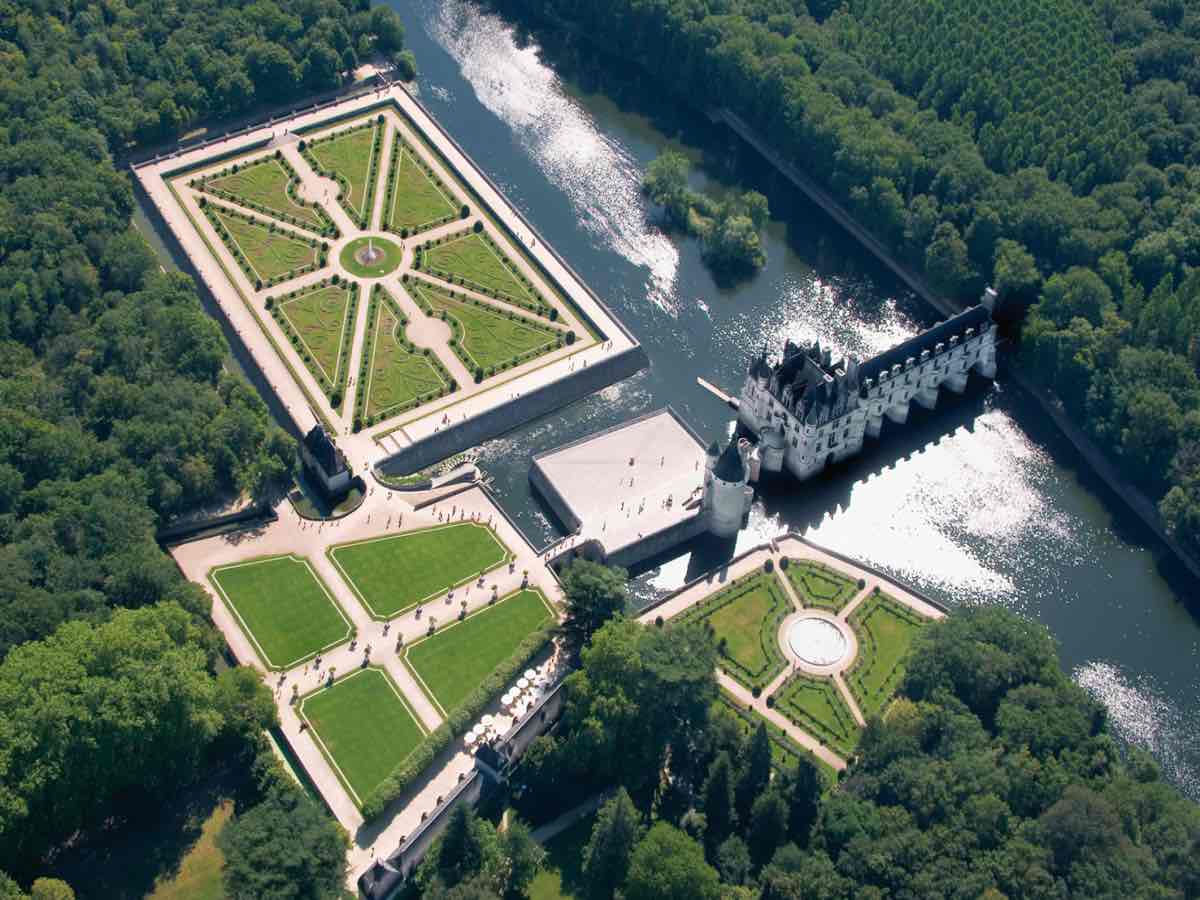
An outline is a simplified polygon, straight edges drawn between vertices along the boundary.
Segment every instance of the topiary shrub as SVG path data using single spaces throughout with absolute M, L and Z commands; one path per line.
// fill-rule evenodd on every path
M 781 570 L 787 570 L 790 564 L 789 558 L 786 555 L 781 557 L 779 565 Z
M 774 563 L 773 559 L 769 558 L 764 562 L 763 568 L 766 573 L 772 573 L 774 570 Z
M 468 204 L 463 204 L 460 211 L 460 218 L 464 219 L 470 216 L 470 212 Z
M 865 579 L 860 578 L 857 582 L 857 587 L 860 591 L 865 588 L 866 584 Z
M 483 232 L 483 224 L 481 220 L 477 220 L 473 226 L 473 232 L 477 234 Z
M 760 697 L 761 693 L 761 687 L 757 685 L 752 688 L 752 696 L 756 699 Z
M 571 330 L 566 333 L 565 341 L 568 346 L 573 345 L 576 339 L 575 331 Z

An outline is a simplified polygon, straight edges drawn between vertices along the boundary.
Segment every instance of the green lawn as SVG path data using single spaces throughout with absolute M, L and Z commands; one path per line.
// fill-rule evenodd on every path
M 332 172 L 344 178 L 349 189 L 348 193 L 339 194 L 339 200 L 357 220 L 369 216 L 374 187 L 369 176 L 377 126 L 351 129 L 328 140 L 322 140 L 308 144 L 305 153 L 313 158 L 323 170 Z
M 426 733 L 385 671 L 375 666 L 357 671 L 303 698 L 298 711 L 309 724 L 322 750 L 358 805 L 413 751 Z
M 272 669 L 289 668 L 350 637 L 354 628 L 336 603 L 329 591 L 305 559 L 284 555 L 215 568 L 208 575 L 213 586 L 230 607 L 267 666 Z
M 526 354 L 532 358 L 557 348 L 559 332 L 525 318 L 509 318 L 504 312 L 463 300 L 451 298 L 443 292 L 424 283 L 413 280 L 409 283 L 414 295 L 424 308 L 432 310 L 435 315 L 445 313 L 456 333 L 457 343 L 453 349 L 469 370 L 497 368 Z
M 155 883 L 153 891 L 147 895 L 146 900 L 223 900 L 226 896 L 222 881 L 224 857 L 216 843 L 217 837 L 233 815 L 234 801 L 226 799 L 217 804 L 202 825 L 200 836 L 179 862 L 178 868 L 168 877 L 160 877 Z
M 460 705 L 499 664 L 510 657 L 525 638 L 548 621 L 552 614 L 541 592 L 531 589 L 523 589 L 437 632 L 410 645 L 405 652 L 404 662 L 413 671 L 436 704 L 446 713 Z
M 829 567 L 813 561 L 792 561 L 785 573 L 805 607 L 814 607 L 838 613 L 858 594 L 857 582 Z
M 365 386 L 366 394 L 365 412 L 368 417 L 384 415 L 414 401 L 419 397 L 440 390 L 448 384 L 448 377 L 431 358 L 418 351 L 409 350 L 404 338 L 404 328 L 395 307 L 385 298 L 378 305 L 377 318 L 371 351 L 369 375 Z
M 849 687 L 864 716 L 868 718 L 881 712 L 887 705 L 904 674 L 904 660 L 916 634 L 924 624 L 924 620 L 914 612 L 885 593 L 872 593 L 850 616 L 849 623 L 854 628 L 858 643 L 858 654 L 854 664 L 846 676 Z
M 243 166 L 238 171 L 207 182 L 208 188 L 228 194 L 235 199 L 260 205 L 276 213 L 293 217 L 321 231 L 328 225 L 328 220 L 322 210 L 317 206 L 298 203 L 288 192 L 288 186 L 291 176 L 278 159 L 270 158 Z
M 510 551 L 486 525 L 469 522 L 458 522 L 335 546 L 328 551 L 331 559 L 372 615 L 378 618 L 390 618 L 427 600 L 435 598 L 456 586 L 472 580 L 507 560 Z
M 793 676 L 774 696 L 775 709 L 843 757 L 853 755 L 861 732 L 832 678 L 812 677 L 799 674 Z
M 528 889 L 528 900 L 571 900 L 585 896 L 582 868 L 583 852 L 590 839 L 598 815 L 594 812 L 581 818 L 546 843 L 544 848 L 547 854 L 544 868 L 535 876 Z
M 470 232 L 463 236 L 433 247 L 424 253 L 425 264 L 430 270 L 463 279 L 468 287 L 486 291 L 493 291 L 501 297 L 514 300 L 521 304 L 533 304 L 539 307 L 543 305 L 536 293 L 517 278 L 506 261 L 502 260 L 498 249 L 482 234 Z
M 330 285 L 280 302 L 280 310 L 310 353 L 319 372 L 332 385 L 337 385 L 342 366 L 346 363 L 342 356 L 350 351 L 344 339 L 346 329 L 353 326 L 348 320 L 352 293 L 341 285 Z
M 395 136 L 393 166 L 396 172 L 391 207 L 386 211 L 387 219 L 385 226 L 394 231 L 406 228 L 412 233 L 440 223 L 447 219 L 456 217 L 458 209 L 449 191 L 436 177 L 430 175 L 397 133 Z
M 375 236 L 358 238 L 348 243 L 340 253 L 340 264 L 351 274 L 365 278 L 378 278 L 390 273 L 400 266 L 402 259 L 402 249 L 397 243 Z M 375 263 L 365 264 L 358 261 L 356 254 L 369 245 L 384 253 Z
M 231 234 L 238 250 L 258 278 L 265 282 L 290 273 L 298 274 L 316 267 L 319 257 L 318 248 L 283 231 L 272 232 L 267 226 L 251 222 L 210 205 L 213 214 Z
M 787 666 L 779 645 L 777 633 L 781 621 L 793 611 L 793 607 L 773 574 L 759 573 L 742 578 L 701 601 L 685 613 L 684 620 L 705 619 L 712 627 L 721 652 L 723 668 L 727 668 L 731 676 L 751 689 L 765 686 Z

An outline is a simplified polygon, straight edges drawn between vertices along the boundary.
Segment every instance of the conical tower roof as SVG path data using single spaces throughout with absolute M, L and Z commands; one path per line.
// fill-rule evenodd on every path
M 745 468 L 741 456 L 736 447 L 733 440 L 727 446 L 714 467 L 713 473 L 715 477 L 727 482 L 739 482 L 745 479 Z

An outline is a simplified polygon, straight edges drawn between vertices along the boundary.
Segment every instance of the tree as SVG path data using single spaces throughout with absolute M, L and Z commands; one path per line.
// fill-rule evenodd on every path
M 748 756 L 735 790 L 736 808 L 739 821 L 749 822 L 751 807 L 756 799 L 769 785 L 771 777 L 771 746 L 765 723 L 760 721 L 750 741 Z
M 30 900 L 75 900 L 75 893 L 68 883 L 59 879 L 47 878 L 38 878 L 32 883 L 30 891 Z
M 589 840 L 582 853 L 582 871 L 585 877 L 585 889 L 590 900 L 610 900 L 625 881 L 633 849 L 641 839 L 645 831 L 640 816 L 626 790 L 622 786 L 615 795 L 601 806 Z
M 664 207 L 669 217 L 678 225 L 683 225 L 686 221 L 689 204 L 688 177 L 691 165 L 686 156 L 675 151 L 667 150 L 649 164 L 643 180 L 643 188 L 653 202 Z
M 225 857 L 223 881 L 226 894 L 233 900 L 322 900 L 339 894 L 344 883 L 349 838 L 333 818 L 291 784 L 273 790 L 262 803 L 235 817 L 218 836 L 218 844 Z
M 706 844 L 712 851 L 732 833 L 736 819 L 734 804 L 732 780 L 732 765 L 728 756 L 723 753 L 718 755 L 710 767 L 703 789 L 703 809 L 707 821 Z
M 788 838 L 801 847 L 806 847 L 819 812 L 821 795 L 824 789 L 823 777 L 815 762 L 807 756 L 800 756 L 797 760 L 789 785 Z
M 514 818 L 510 820 L 501 840 L 501 851 L 507 862 L 506 890 L 511 895 L 524 896 L 529 885 L 545 863 L 546 852 L 541 845 L 534 840 L 528 827 L 523 821 Z
M 1018 242 L 1007 239 L 1001 239 L 996 242 L 994 261 L 994 287 L 1001 298 L 1012 297 L 1029 303 L 1035 298 L 1042 279 L 1032 255 Z
M 752 868 L 750 851 L 745 841 L 737 835 L 732 835 L 717 847 L 715 858 L 716 867 L 724 883 L 734 885 L 743 885 L 749 880 Z
M 502 867 L 503 856 L 499 840 L 493 826 L 480 818 L 469 804 L 460 804 L 451 811 L 445 830 L 422 864 L 425 875 L 420 879 L 428 883 L 434 875 L 449 889 L 482 874 L 486 875 L 489 883 L 497 880 Z
M 953 224 L 943 221 L 935 228 L 933 236 L 926 250 L 925 261 L 926 270 L 934 286 L 950 295 L 957 295 L 973 276 L 966 245 Z
M 654 825 L 634 850 L 623 895 L 626 900 L 716 900 L 721 896 L 718 873 L 705 862 L 702 847 L 681 831 L 665 823 L 659 822 Z
M 561 574 L 566 607 L 564 620 L 561 627 L 569 645 L 577 653 L 590 641 L 593 634 L 609 619 L 624 612 L 628 604 L 627 573 L 622 569 L 607 566 L 584 559 L 576 559 Z
M 750 814 L 748 834 L 749 844 L 752 850 L 751 857 L 756 867 L 761 867 L 772 857 L 776 849 L 787 840 L 788 826 L 788 805 L 777 790 L 768 790 L 755 800 Z

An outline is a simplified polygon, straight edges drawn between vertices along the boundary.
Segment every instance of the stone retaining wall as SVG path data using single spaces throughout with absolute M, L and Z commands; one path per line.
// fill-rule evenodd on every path
M 649 361 L 643 348 L 639 345 L 578 370 L 556 381 L 532 390 L 516 399 L 435 432 L 380 460 L 375 466 L 385 474 L 396 475 L 410 474 L 464 450 L 478 445 L 568 405 L 648 367 Z

